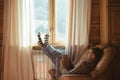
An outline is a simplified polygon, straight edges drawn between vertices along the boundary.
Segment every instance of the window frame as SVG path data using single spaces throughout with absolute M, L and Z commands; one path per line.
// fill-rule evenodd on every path
M 57 41 L 55 38 L 57 34 L 56 33 L 56 28 L 57 30 L 56 26 L 57 28 L 56 23 L 57 22 L 56 19 L 57 21 L 56 15 L 56 11 L 55 13 L 56 7 L 56 0 L 49 0 L 48 3 L 49 1 L 48 6 L 49 4 L 48 13 L 49 13 L 48 18 L 48 24 L 49 28 L 48 28 L 50 36 L 50 42 L 49 40 L 50 44 L 60 46 L 65 46 L 65 42 L 61 41 Z M 69 3 L 68 2 L 68 4 L 69 4 Z M 68 11 L 69 11 L 69 10 L 68 9 Z M 68 17 L 68 16 L 67 15 L 67 17 Z M 66 26 L 67 28 L 67 25 Z

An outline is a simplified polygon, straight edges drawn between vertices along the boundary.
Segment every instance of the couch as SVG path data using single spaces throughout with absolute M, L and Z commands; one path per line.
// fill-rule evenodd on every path
M 64 74 L 58 79 L 61 80 L 113 80 L 112 77 L 112 64 L 115 53 L 114 52 L 114 48 L 112 46 L 100 44 L 101 45 L 97 45 L 97 47 L 101 48 L 105 48 L 104 51 L 103 57 L 101 59 L 93 71 L 88 74 Z

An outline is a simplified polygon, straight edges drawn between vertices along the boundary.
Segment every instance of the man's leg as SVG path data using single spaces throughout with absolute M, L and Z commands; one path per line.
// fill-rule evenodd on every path
M 39 32 L 38 36 L 39 42 L 38 43 L 41 47 L 42 51 L 52 60 L 54 64 L 56 64 L 56 60 L 62 53 L 53 47 L 49 45 L 48 40 L 49 42 L 48 38 L 49 40 L 49 36 L 50 35 L 46 34 L 44 39 L 44 43 L 43 43 Z
M 40 36 L 39 37 L 39 42 L 42 50 L 51 60 L 54 64 L 55 66 L 56 72 L 55 77 L 56 75 L 56 80 L 58 79 L 61 74 L 60 69 L 59 71 L 60 61 L 62 53 L 53 47 L 48 44 L 48 39 L 49 35 L 45 35 L 45 39 L 44 43 L 45 41 L 44 45 Z
M 57 50 L 53 47 L 50 45 L 46 45 L 48 46 L 43 46 L 42 49 L 43 52 L 51 59 L 54 64 L 56 64 L 56 59 L 63 54 L 61 52 Z

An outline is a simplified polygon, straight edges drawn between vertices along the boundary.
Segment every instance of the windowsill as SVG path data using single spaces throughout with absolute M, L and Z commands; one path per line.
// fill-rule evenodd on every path
M 41 50 L 41 46 L 36 45 L 38 46 L 33 46 L 32 49 L 35 50 Z M 58 48 L 65 49 L 65 46 L 53 45 L 52 45 L 54 48 Z
M 41 48 L 41 46 L 33 46 L 32 49 L 35 50 L 40 50 Z
M 65 49 L 65 46 L 55 45 L 51 45 L 55 48 Z M 42 48 L 40 46 L 36 45 L 37 46 L 33 46 L 32 49 L 35 50 L 40 50 Z M 88 48 L 95 46 L 95 44 L 89 44 Z

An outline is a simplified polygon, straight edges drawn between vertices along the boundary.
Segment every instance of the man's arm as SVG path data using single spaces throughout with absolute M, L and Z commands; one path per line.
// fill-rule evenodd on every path
M 73 69 L 67 70 L 68 69 L 63 66 L 60 67 L 62 73 L 65 74 L 83 74 L 91 72 L 95 67 L 96 64 L 92 63 L 90 63 L 85 61 L 83 62 L 78 66 L 75 66 Z
M 79 66 L 72 68 L 74 69 L 68 70 L 66 70 L 68 69 L 63 66 L 60 66 L 60 71 L 61 69 L 62 74 L 75 74 L 86 73 L 87 71 L 86 62 L 83 63 Z
M 68 55 L 62 55 L 60 62 L 60 70 L 62 74 L 69 73 L 69 70 L 73 69 L 74 67 L 71 63 L 69 57 L 68 59 Z
M 87 62 L 83 62 L 78 66 L 74 66 L 76 67 L 68 72 L 71 74 L 77 74 L 84 73 L 88 73 L 88 69 L 87 71 L 88 67 L 88 66 Z

